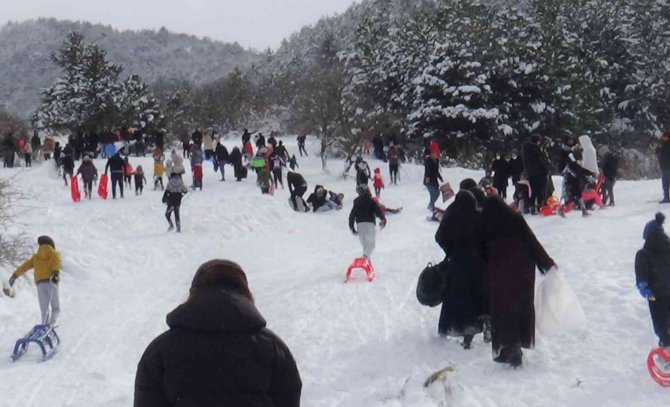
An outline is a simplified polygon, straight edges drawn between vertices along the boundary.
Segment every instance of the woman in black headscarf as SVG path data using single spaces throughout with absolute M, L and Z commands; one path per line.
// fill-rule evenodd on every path
M 514 211 L 498 197 L 489 197 L 484 201 L 480 233 L 483 257 L 485 261 L 490 298 L 490 309 L 492 329 L 492 348 L 494 361 L 502 363 L 508 363 L 516 367 L 522 364 L 522 348 L 532 348 L 534 344 L 535 322 L 534 299 L 535 271 L 536 266 L 544 274 L 556 264 L 540 244 L 522 216 Z
M 456 196 L 454 201 L 446 210 L 435 236 L 436 241 L 444 251 L 448 260 L 448 270 L 445 274 L 446 279 L 441 312 L 437 331 L 442 335 L 464 337 L 463 346 L 469 350 L 474 335 L 482 332 L 482 316 L 487 313 L 484 285 L 484 265 L 478 250 L 476 234 L 480 216 L 475 195 L 470 191 L 462 188 Z

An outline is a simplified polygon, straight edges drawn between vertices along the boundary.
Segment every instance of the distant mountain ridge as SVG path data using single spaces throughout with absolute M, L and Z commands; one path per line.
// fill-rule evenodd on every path
M 176 78 L 201 83 L 215 80 L 225 75 L 238 66 L 244 69 L 259 59 L 259 54 L 254 51 L 246 50 L 236 43 L 226 43 L 184 34 L 174 34 L 163 28 L 159 30 L 121 31 L 107 25 L 44 18 L 18 23 L 10 22 L 0 28 L 0 105 L 4 105 L 8 110 L 24 118 L 30 117 L 40 103 L 40 91 L 49 86 L 61 75 L 61 71 L 50 59 L 51 54 L 59 48 L 69 32 L 74 31 L 82 33 L 86 41 L 100 44 L 106 51 L 110 61 L 124 66 L 123 76 L 137 73 L 149 84 L 160 78 Z

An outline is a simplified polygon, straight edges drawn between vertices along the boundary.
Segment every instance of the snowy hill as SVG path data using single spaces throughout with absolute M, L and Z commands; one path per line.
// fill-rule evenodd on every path
M 617 207 L 595 212 L 589 219 L 572 212 L 567 219 L 531 217 L 527 220 L 579 297 L 589 321 L 588 330 L 547 338 L 538 336 L 535 350 L 525 352 L 523 369 L 514 370 L 493 363 L 489 346 L 476 336 L 472 350 L 464 350 L 458 342 L 437 336 L 438 308 L 420 307 L 415 296 L 416 277 L 427 262 L 443 258 L 433 236 L 438 224 L 425 221 L 428 194 L 421 185 L 422 167 L 408 165 L 401 167 L 402 184 L 385 188 L 381 199 L 388 207 L 404 206 L 402 214 L 389 216 L 388 226 L 379 234 L 373 260 L 377 273 L 376 281 L 342 283 L 347 264 L 361 252 L 358 240 L 348 232 L 347 219 L 354 195 L 354 181 L 338 176 L 343 163 L 330 160 L 331 175 L 321 172 L 318 157 L 298 160 L 311 192 L 316 183 L 345 194 L 345 210 L 320 214 L 292 212 L 287 203 L 288 190 L 279 190 L 274 197 L 261 195 L 252 178 L 234 183 L 230 166 L 226 182 L 221 182 L 207 163 L 203 191 L 190 194 L 182 206 L 182 234 L 168 233 L 160 193 L 147 188 L 141 197 L 127 191 L 125 199 L 71 202 L 68 189 L 55 176 L 50 163 L 27 169 L 0 170 L 2 178 L 16 175 L 13 182 L 30 196 L 24 204 L 31 209 L 18 219 L 29 237 L 51 234 L 63 256 L 64 266 L 61 288 L 60 351 L 51 361 L 41 363 L 35 349 L 15 364 L 9 358 L 15 340 L 38 322 L 39 312 L 32 279 L 20 278 L 16 299 L 0 298 L 0 381 L 3 389 L 0 406 L 131 406 L 136 365 L 149 341 L 166 329 L 165 315 L 185 300 L 196 267 L 211 258 L 229 258 L 239 262 L 246 271 L 258 307 L 272 329 L 286 341 L 295 356 L 303 381 L 302 406 L 315 406 L 661 406 L 668 401 L 668 393 L 649 378 L 645 364 L 647 354 L 655 343 L 646 305 L 634 288 L 633 258 L 641 243 L 642 226 L 662 207 L 649 201 L 659 198 L 660 181 L 622 182 L 616 185 Z M 452 363 L 456 370 L 426 390 L 422 383 L 430 372 Z M 456 169 L 442 170 L 443 176 L 455 186 L 463 177 L 481 177 L 479 172 Z M 151 158 L 131 158 L 131 164 L 151 169 Z M 370 167 L 380 166 L 386 175 L 386 165 L 370 159 Z M 286 140 L 291 153 L 298 152 L 292 140 Z M 104 161 L 96 160 L 98 170 L 104 169 Z M 5 278 L 14 270 L 1 270 Z
M 49 19 L 39 19 L 18 23 L 10 23 L 0 27 L 0 104 L 4 104 L 8 110 L 24 118 L 29 117 L 40 103 L 40 91 L 49 86 L 61 75 L 61 71 L 50 59 L 51 54 L 59 49 L 69 33 L 75 31 L 83 34 L 86 41 L 96 43 L 104 48 L 110 61 L 124 66 L 124 75 L 138 74 L 149 84 L 161 78 L 175 78 L 196 83 L 213 81 L 226 75 L 237 66 L 246 67 L 258 58 L 255 53 L 244 49 L 236 43 L 225 43 L 184 34 L 176 34 L 165 30 L 120 31 L 105 25 Z

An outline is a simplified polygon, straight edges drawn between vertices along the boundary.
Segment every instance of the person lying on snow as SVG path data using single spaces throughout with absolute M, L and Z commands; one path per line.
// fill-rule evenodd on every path
M 313 193 L 307 198 L 307 203 L 311 204 L 314 212 L 326 212 L 334 209 L 338 210 L 342 209 L 342 204 L 343 194 L 337 194 L 327 191 L 322 185 L 317 185 Z

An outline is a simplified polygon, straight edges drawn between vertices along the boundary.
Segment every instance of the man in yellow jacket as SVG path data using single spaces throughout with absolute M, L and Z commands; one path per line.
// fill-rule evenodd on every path
M 16 279 L 30 269 L 34 269 L 34 278 L 36 285 L 43 324 L 55 324 L 60 312 L 58 290 L 58 285 L 60 278 L 60 271 L 62 267 L 60 255 L 55 249 L 55 244 L 52 238 L 48 236 L 39 236 L 38 241 L 39 247 L 36 254 L 16 269 L 9 280 L 9 284 L 13 285 Z M 49 314 L 49 306 L 51 306 L 51 311 Z

